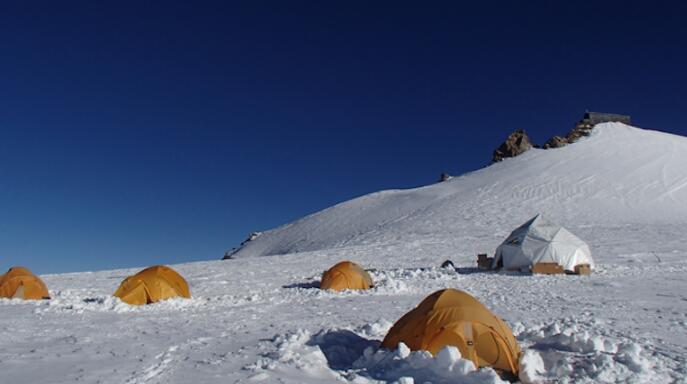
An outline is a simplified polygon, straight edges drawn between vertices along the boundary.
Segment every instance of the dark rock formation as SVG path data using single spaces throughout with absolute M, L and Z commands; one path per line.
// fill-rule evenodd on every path
M 579 121 L 575 126 L 565 137 L 555 136 L 548 140 L 544 145 L 544 149 L 557 148 L 562 147 L 566 145 L 571 144 L 575 142 L 582 137 L 585 137 L 590 135 L 594 125 L 588 123 L 584 121 Z
M 556 135 L 551 138 L 544 144 L 543 148 L 545 149 L 562 147 L 568 144 L 569 142 L 566 138 L 562 137 Z
M 444 172 L 440 174 L 439 182 L 444 182 L 451 179 L 453 177 L 449 174 Z
M 586 112 L 582 118 L 565 137 L 555 136 L 548 140 L 544 145 L 544 149 L 557 148 L 576 142 L 579 139 L 590 135 L 592 130 L 596 124 L 607 122 L 620 122 L 626 124 L 631 124 L 631 116 L 606 113 Z
M 508 136 L 508 137 L 493 153 L 492 162 L 498 162 L 504 159 L 517 156 L 532 148 L 532 144 L 524 130 L 516 130 Z

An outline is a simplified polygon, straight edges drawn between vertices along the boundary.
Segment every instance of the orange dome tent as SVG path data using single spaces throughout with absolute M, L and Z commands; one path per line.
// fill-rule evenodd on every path
M 22 267 L 11 267 L 6 274 L 0 276 L 0 298 L 16 298 L 28 300 L 49 299 L 49 293 L 46 285 L 41 279 L 26 268 Z
M 349 261 L 344 261 L 337 264 L 325 272 L 322 277 L 320 285 L 320 289 L 329 289 L 339 291 L 349 289 L 370 289 L 374 285 L 371 277 L 361 266 Z
M 520 349 L 509 327 L 472 296 L 462 291 L 451 289 L 446 289 L 435 292 L 423 300 L 417 307 L 406 314 L 394 324 L 380 346 L 390 349 L 396 349 L 399 342 L 403 342 L 412 350 L 426 350 L 435 355 L 447 345 L 456 346 L 464 358 L 472 360 L 476 367 L 490 366 L 495 369 L 518 375 L 518 365 Z
M 127 277 L 121 284 L 114 295 L 129 304 L 136 305 L 141 305 L 148 304 L 175 297 L 191 298 L 188 285 L 185 279 L 170 267 L 164 266 L 153 266 L 143 270 L 132 276 Z

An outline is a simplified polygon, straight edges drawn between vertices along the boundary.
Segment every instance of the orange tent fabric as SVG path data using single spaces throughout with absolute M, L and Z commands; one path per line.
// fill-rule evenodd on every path
M 28 300 L 49 299 L 50 297 L 47 287 L 41 279 L 26 268 L 22 267 L 11 267 L 6 274 L 0 276 L 0 298 L 16 298 Z
M 495 369 L 518 375 L 518 368 L 520 349 L 511 329 L 476 299 L 463 291 L 452 289 L 446 289 L 435 292 L 423 300 L 417 307 L 406 314 L 394 324 L 382 342 L 382 348 L 395 349 L 401 341 L 412 350 L 426 350 L 435 355 L 447 345 L 456 346 L 464 358 L 472 360 L 476 367 L 490 366 Z
M 320 285 L 320 289 L 329 289 L 339 291 L 349 289 L 370 289 L 374 285 L 371 277 L 361 266 L 349 261 L 344 261 L 337 264 L 325 272 L 322 277 Z
M 171 268 L 166 266 L 153 266 L 143 270 L 132 276 L 127 277 L 121 284 L 114 295 L 129 304 L 136 305 L 141 305 L 148 304 L 175 297 L 191 298 L 188 285 L 185 279 L 179 274 Z

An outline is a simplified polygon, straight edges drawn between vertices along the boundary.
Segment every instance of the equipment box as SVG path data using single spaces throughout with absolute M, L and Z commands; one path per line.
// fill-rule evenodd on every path
M 575 265 L 574 272 L 575 274 L 582 275 L 590 275 L 591 273 L 591 269 L 589 264 L 581 264 L 576 266 Z
M 565 272 L 564 268 L 558 264 L 553 262 L 548 262 L 544 263 L 538 263 L 534 264 L 531 270 L 532 274 L 564 274 Z

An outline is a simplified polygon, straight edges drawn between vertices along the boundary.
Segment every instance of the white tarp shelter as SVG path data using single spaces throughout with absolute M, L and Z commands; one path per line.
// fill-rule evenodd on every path
M 529 267 L 541 262 L 554 262 L 560 265 L 567 271 L 574 271 L 575 266 L 582 264 L 589 264 L 590 268 L 594 269 L 594 264 L 589 247 L 586 243 L 563 227 L 546 219 L 542 214 L 539 214 L 513 231 L 501 245 L 497 248 L 493 262 L 492 267 L 496 268 L 501 267 L 508 269 L 517 269 Z

